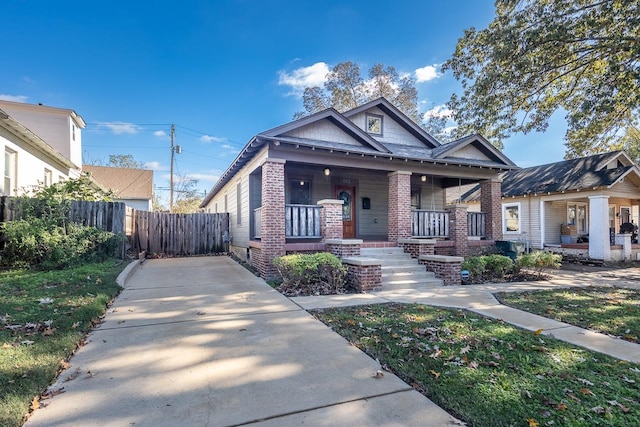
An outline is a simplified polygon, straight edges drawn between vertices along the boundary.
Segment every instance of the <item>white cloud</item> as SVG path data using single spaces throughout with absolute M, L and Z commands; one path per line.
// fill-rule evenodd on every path
M 29 98 L 26 96 L 22 95 L 18 95 L 0 94 L 0 100 L 10 101 L 17 102 L 25 102 Z
M 118 135 L 119 134 L 136 134 L 142 129 L 136 125 L 131 123 L 121 122 L 98 122 L 98 128 L 105 128 L 109 130 L 113 133 Z
M 447 106 L 443 104 L 436 106 L 424 113 L 423 117 L 425 120 L 431 118 L 444 118 L 449 119 L 453 118 L 454 111 L 446 107 Z
M 330 72 L 328 65 L 323 62 L 318 62 L 310 66 L 298 68 L 289 73 L 283 71 L 279 72 L 279 78 L 278 85 L 291 86 L 291 91 L 286 95 L 301 96 L 305 88 L 308 87 L 322 86 L 326 79 L 327 74 Z
M 150 161 L 152 162 L 145 162 L 145 166 L 149 169 L 151 169 L 155 171 L 159 171 L 166 170 L 166 168 L 162 166 L 160 162 L 154 161 Z
M 153 132 L 153 135 L 159 138 L 163 138 L 163 139 L 167 137 L 167 133 L 163 130 L 158 130 Z
M 438 68 L 439 64 L 435 64 L 431 65 L 428 65 L 424 67 L 415 70 L 416 79 L 417 83 L 426 82 L 437 78 L 442 75 L 438 72 Z
M 204 136 L 200 137 L 200 141 L 204 143 L 221 142 L 225 141 L 226 139 L 227 138 L 213 136 L 207 135 L 202 135 Z
M 216 182 L 219 180 L 220 174 L 215 172 L 211 174 L 196 173 L 188 174 L 187 179 L 196 180 L 200 182 L 202 181 L 211 182 Z

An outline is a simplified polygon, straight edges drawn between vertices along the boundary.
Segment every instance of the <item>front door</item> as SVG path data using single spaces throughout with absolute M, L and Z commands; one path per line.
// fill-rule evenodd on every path
M 355 206 L 354 202 L 355 196 L 355 187 L 343 186 L 335 186 L 335 197 L 339 200 L 343 200 L 344 203 L 342 207 L 343 233 L 343 238 L 355 238 Z

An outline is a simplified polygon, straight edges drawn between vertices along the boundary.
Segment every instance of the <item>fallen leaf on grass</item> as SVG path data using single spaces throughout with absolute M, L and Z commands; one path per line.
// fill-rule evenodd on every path
M 3 343 L 2 348 L 4 349 L 8 349 L 13 348 L 13 345 L 12 345 L 8 343 Z
M 529 419 L 528 420 L 528 427 L 538 427 L 539 425 L 539 424 L 535 419 L 531 418 Z
M 591 412 L 592 411 L 598 414 L 601 414 L 605 412 L 604 408 L 601 407 L 601 406 L 598 406 L 591 408 Z
M 563 403 L 561 403 L 557 405 L 556 409 L 562 411 L 566 411 L 567 409 L 567 405 Z
M 43 336 L 52 336 L 56 330 L 56 328 L 47 327 L 42 333 Z
M 469 352 L 471 348 L 469 345 L 466 346 L 460 349 L 460 354 L 465 354 Z
M 581 378 L 577 378 L 577 380 L 584 384 L 589 386 L 593 386 L 594 384 L 594 383 L 588 380 Z
M 626 382 L 631 384 L 635 383 L 635 380 L 630 379 L 625 375 L 623 375 L 622 379 Z
M 39 300 L 39 304 L 50 304 L 54 302 L 55 301 L 51 298 L 47 297 L 48 298 L 43 298 Z
M 433 370 L 430 370 L 430 372 L 436 379 L 439 378 L 439 377 L 441 374 Z
M 542 328 L 538 329 L 532 334 L 535 335 L 539 335 L 545 330 Z
M 594 395 L 594 393 L 590 390 L 587 388 L 583 388 L 579 390 L 582 394 L 587 395 Z
M 75 329 L 79 327 L 80 326 L 80 322 L 74 322 L 71 327 L 73 329 Z

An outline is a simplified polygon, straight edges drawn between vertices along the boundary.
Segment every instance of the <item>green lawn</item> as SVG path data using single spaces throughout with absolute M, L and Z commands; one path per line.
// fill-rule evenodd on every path
M 563 322 L 624 339 L 628 341 L 640 344 L 640 290 L 606 287 L 589 287 L 585 288 L 575 288 L 508 293 L 502 292 L 496 294 L 496 298 L 502 303 L 506 305 Z
M 463 310 L 437 308 L 423 305 L 383 304 L 317 311 L 312 313 L 322 321 L 449 412 L 472 426 L 621 426 L 636 427 L 640 425 L 640 365 L 621 361 L 604 355 L 595 353 L 555 339 L 519 329 L 503 322 Z
M 68 359 L 81 343 L 84 336 L 103 315 L 107 306 L 120 290 L 115 281 L 116 277 L 126 265 L 116 260 L 64 270 L 42 272 L 26 270 L 0 272 L 0 426 L 21 426 L 31 406 L 39 405 L 38 398 L 66 365 Z

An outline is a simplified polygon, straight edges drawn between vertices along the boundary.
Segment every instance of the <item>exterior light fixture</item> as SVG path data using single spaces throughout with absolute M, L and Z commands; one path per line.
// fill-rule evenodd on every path
M 421 177 L 421 181 L 424 182 L 426 182 L 427 178 L 425 175 L 422 175 Z
M 331 172 L 330 168 L 327 167 L 323 169 L 324 173 L 325 176 L 329 176 Z

